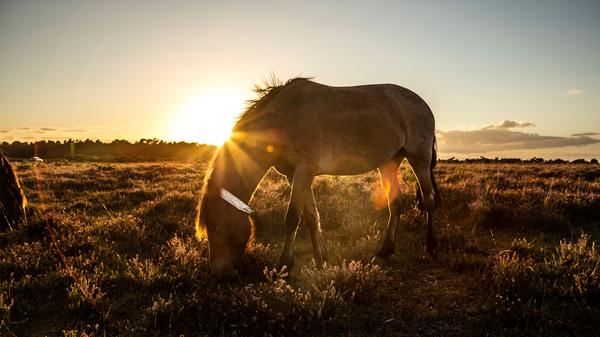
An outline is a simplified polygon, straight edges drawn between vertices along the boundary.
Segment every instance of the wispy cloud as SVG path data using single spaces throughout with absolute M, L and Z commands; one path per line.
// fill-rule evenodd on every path
M 593 136 L 600 135 L 600 133 L 594 132 L 586 132 L 584 133 L 577 133 L 570 135 L 573 137 L 588 137 Z
M 489 125 L 477 130 L 462 131 L 458 130 L 448 131 L 437 131 L 439 148 L 442 152 L 465 153 L 477 153 L 493 151 L 557 148 L 571 146 L 580 146 L 600 143 L 600 139 L 595 139 L 590 137 L 594 133 L 576 134 L 571 137 L 564 137 L 540 135 L 536 133 L 529 133 L 511 130 L 511 128 L 533 126 L 533 123 L 526 122 L 505 121 L 497 125 Z
M 40 134 L 45 134 L 51 132 L 59 131 L 59 128 L 51 127 L 42 127 L 35 129 L 33 132 Z M 28 130 L 30 130 L 29 127 Z
M 534 124 L 530 122 L 520 122 L 512 120 L 505 120 L 497 124 L 491 124 L 483 127 L 482 130 L 499 129 L 507 129 L 518 128 L 535 127 L 535 124 Z
M 584 93 L 584 91 L 580 89 L 579 89 L 574 88 L 567 90 L 566 94 L 569 96 L 582 96 Z

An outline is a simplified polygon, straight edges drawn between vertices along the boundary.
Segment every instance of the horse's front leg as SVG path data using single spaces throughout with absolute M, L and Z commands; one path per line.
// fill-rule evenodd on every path
M 285 241 L 282 254 L 279 260 L 278 267 L 287 266 L 287 270 L 291 270 L 294 264 L 294 243 L 298 226 L 301 220 L 302 214 L 308 195 L 311 191 L 311 185 L 314 177 L 308 170 L 301 168 L 297 168 L 294 173 L 292 183 L 291 196 L 285 219 Z

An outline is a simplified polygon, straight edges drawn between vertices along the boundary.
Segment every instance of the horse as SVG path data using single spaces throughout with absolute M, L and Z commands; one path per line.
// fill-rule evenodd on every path
M 20 224 L 26 220 L 26 214 L 27 200 L 17 175 L 10 163 L 2 153 L 0 153 L 0 231 L 4 231 L 15 230 Z
M 398 169 L 403 160 L 407 159 L 418 181 L 417 204 L 427 215 L 426 251 L 434 256 L 436 243 L 433 212 L 441 203 L 433 172 L 437 160 L 434 116 L 426 102 L 411 90 L 392 84 L 379 84 L 339 87 L 324 85 L 307 78 L 294 78 L 287 81 L 255 86 L 257 97 L 237 119 L 230 137 L 216 152 L 207 169 L 199 201 L 196 223 L 197 237 L 208 237 L 210 270 L 219 279 L 236 277 L 238 264 L 253 233 L 248 203 L 261 179 L 272 166 L 291 183 L 291 195 L 285 218 L 285 242 L 278 266 L 287 266 L 289 271 L 294 265 L 294 241 L 299 224 L 303 217 L 310 231 L 316 264 L 327 262 L 327 252 L 321 232 L 319 215 L 311 185 L 315 177 L 321 175 L 355 175 L 378 169 L 388 200 L 389 218 L 383 243 L 373 258 L 372 263 L 385 264 L 395 250 L 396 230 L 400 216 L 401 202 L 399 190 Z

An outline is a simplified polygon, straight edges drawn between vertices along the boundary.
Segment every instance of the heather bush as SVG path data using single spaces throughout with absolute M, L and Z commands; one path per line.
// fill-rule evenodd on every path
M 308 288 L 312 288 L 319 293 L 325 292 L 334 287 L 344 300 L 364 304 L 377 302 L 386 296 L 387 285 L 393 280 L 379 265 L 367 264 L 355 260 L 348 262 L 344 261 L 339 265 L 325 265 L 321 267 L 316 266 L 314 263 L 302 269 L 302 278 L 306 280 Z
M 597 250 L 595 242 L 590 242 L 590 236 L 582 233 L 577 242 L 562 240 L 550 258 L 544 261 L 544 265 L 547 278 L 552 279 L 552 284 L 553 288 L 560 296 L 560 297 L 581 302 L 587 308 L 595 310 L 600 310 L 600 252 Z
M 14 281 L 11 277 L 8 281 L 2 281 L 2 291 L 0 291 L 0 335 L 15 336 L 11 331 L 11 312 L 13 307 L 15 303 L 13 292 Z
M 240 327 L 246 328 L 237 332 L 246 336 L 246 334 L 277 335 L 304 334 L 311 331 L 319 331 L 333 323 L 340 308 L 344 304 L 342 296 L 332 283 L 325 287 L 308 290 L 290 285 L 285 281 L 286 274 L 278 271 L 265 269 L 266 281 L 244 286 L 238 294 L 231 299 L 231 309 L 226 314 L 230 316 L 232 311 L 238 315 L 242 323 Z
M 576 242 L 561 240 L 553 251 L 546 251 L 523 239 L 514 241 L 511 248 L 502 252 L 495 258 L 490 277 L 495 293 L 497 310 L 512 317 L 516 316 L 520 317 L 556 315 L 561 315 L 563 320 L 572 320 L 581 324 L 580 320 L 596 315 L 600 312 L 600 255 L 594 242 L 590 242 L 590 235 L 582 234 Z

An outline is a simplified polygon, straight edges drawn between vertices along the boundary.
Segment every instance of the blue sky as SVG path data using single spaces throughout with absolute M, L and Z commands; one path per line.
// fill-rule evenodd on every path
M 55 138 L 169 138 L 173 133 L 168 131 L 169 121 L 181 114 L 181 105 L 215 87 L 240 93 L 237 97 L 250 96 L 250 86 L 272 72 L 285 79 L 299 74 L 317 77 L 316 81 L 333 85 L 351 85 L 369 83 L 394 83 L 407 87 L 420 94 L 430 105 L 436 117 L 442 149 L 449 153 L 478 153 L 528 156 L 532 154 L 600 156 L 599 136 L 591 134 L 573 140 L 572 134 L 600 133 L 600 3 L 592 1 L 376 1 L 363 2 L 343 1 L 205 1 L 0 1 L 0 140 Z M 496 124 L 494 135 L 505 133 L 512 140 L 517 133 L 519 143 L 485 145 L 508 138 L 487 138 L 488 131 L 476 133 L 481 139 L 473 139 L 472 131 L 479 131 Z M 208 124 L 233 118 L 233 113 L 218 113 L 205 109 L 195 121 Z M 444 134 L 451 131 L 466 132 L 464 139 L 472 139 L 473 144 L 452 145 L 461 134 Z M 503 128 L 504 121 L 531 122 L 534 126 Z M 519 134 L 558 137 L 548 140 Z

